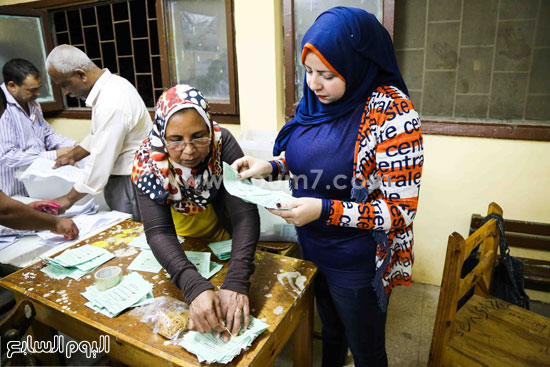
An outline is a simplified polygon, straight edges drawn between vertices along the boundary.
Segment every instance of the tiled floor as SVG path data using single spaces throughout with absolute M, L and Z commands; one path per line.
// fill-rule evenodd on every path
M 389 362 L 389 366 L 409 367 L 426 366 L 428 357 L 440 287 L 418 283 L 414 283 L 409 287 L 398 287 L 394 290 L 390 299 L 386 329 L 386 344 Z M 283 367 L 292 366 L 290 345 L 287 344 L 275 362 L 273 367 Z M 314 338 L 314 346 L 313 367 L 321 366 L 321 339 Z M 314 324 L 314 330 L 319 336 L 321 328 L 320 321 L 317 317 Z M 350 354 L 347 366 L 353 366 L 353 360 Z
M 439 287 L 420 283 L 414 283 L 409 287 L 397 287 L 393 292 L 390 300 L 386 330 L 386 345 L 390 367 L 415 367 L 426 366 L 428 357 L 439 294 Z M 291 351 L 290 343 L 288 343 L 274 363 L 274 367 L 287 367 L 292 366 Z M 550 304 L 535 302 L 531 302 L 531 310 L 550 318 Z M 321 366 L 321 341 L 317 336 L 314 340 L 313 367 Z M 87 360 L 83 355 L 75 355 L 66 364 L 70 366 L 81 366 L 88 365 L 94 361 Z M 106 358 L 97 357 L 102 360 L 95 363 L 98 365 L 120 366 L 121 364 Z M 314 325 L 314 331 L 316 335 L 320 335 L 321 327 L 317 316 Z M 350 354 L 346 367 L 354 366 L 353 360 Z M 4 292 L 0 292 L 0 299 L 7 296 Z
M 398 287 L 394 289 L 390 301 L 386 329 L 386 346 L 390 367 L 418 367 L 427 365 L 431 340 L 437 307 L 440 287 L 419 283 L 414 283 L 409 287 Z M 290 345 L 287 344 L 275 362 L 274 367 L 285 367 L 292 366 Z M 550 304 L 532 301 L 529 309 L 550 318 Z M 321 366 L 321 340 L 315 337 L 314 344 L 313 367 Z M 320 333 L 320 320 L 316 318 L 313 331 Z M 352 358 L 350 354 L 346 367 L 354 366 Z

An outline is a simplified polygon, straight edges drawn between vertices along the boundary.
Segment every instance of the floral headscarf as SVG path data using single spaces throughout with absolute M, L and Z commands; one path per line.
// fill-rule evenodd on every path
M 206 208 L 215 198 L 218 188 L 216 184 L 221 182 L 222 168 L 221 156 L 222 144 L 220 127 L 211 119 L 208 104 L 201 92 L 188 85 L 177 85 L 163 92 L 157 103 L 153 127 L 148 137 L 144 140 L 136 153 L 131 177 L 133 182 L 139 190 L 160 204 L 169 205 L 176 211 L 189 215 L 195 215 Z M 211 140 L 210 151 L 206 158 L 195 168 L 184 167 L 170 158 L 164 143 L 167 123 L 173 114 L 187 108 L 194 108 L 204 120 L 209 129 Z

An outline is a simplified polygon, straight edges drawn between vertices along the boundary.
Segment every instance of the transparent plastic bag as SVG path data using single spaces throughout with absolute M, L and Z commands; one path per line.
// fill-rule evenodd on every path
M 175 340 L 179 338 L 188 330 L 189 320 L 189 306 L 184 302 L 171 297 L 162 296 L 157 298 L 152 302 L 146 305 L 133 309 L 129 314 L 140 319 L 140 321 L 148 325 L 152 328 L 154 333 L 157 333 L 170 340 Z

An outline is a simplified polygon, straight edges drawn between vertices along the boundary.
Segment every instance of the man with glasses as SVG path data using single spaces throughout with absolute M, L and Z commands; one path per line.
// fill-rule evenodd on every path
M 111 209 L 132 214 L 135 221 L 140 221 L 141 216 L 130 177 L 135 152 L 152 127 L 152 121 L 144 103 L 134 86 L 125 79 L 112 73 L 107 69 L 100 69 L 80 49 L 67 45 L 59 45 L 47 57 L 46 67 L 52 80 L 61 87 L 64 94 L 84 100 L 87 106 L 92 108 L 91 132 L 82 142 L 69 152 L 57 158 L 55 167 L 72 164 L 85 157 L 90 156 L 84 168 L 85 173 L 84 177 L 79 178 L 69 193 L 55 200 L 61 205 L 60 212 L 64 211 L 87 194 L 96 194 L 103 190 L 106 202 Z
M 13 59 L 5 63 L 2 69 L 3 83 L 0 87 L 6 99 L 5 109 L 10 118 L 0 125 L 0 188 L 6 195 L 11 196 L 17 195 L 29 196 L 22 182 L 15 178 L 15 173 L 18 169 L 26 167 L 39 157 L 53 160 L 69 151 L 75 142 L 71 139 L 58 135 L 44 119 L 40 105 L 36 100 L 40 95 L 40 90 L 42 83 L 40 72 L 30 61 L 23 59 Z

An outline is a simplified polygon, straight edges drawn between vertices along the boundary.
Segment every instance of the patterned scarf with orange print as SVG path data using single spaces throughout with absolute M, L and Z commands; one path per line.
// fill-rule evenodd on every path
M 219 186 L 216 184 L 221 182 L 222 168 L 221 158 L 222 142 L 220 127 L 211 119 L 208 103 L 200 91 L 188 85 L 177 85 L 163 92 L 157 103 L 153 127 L 149 135 L 142 143 L 135 156 L 131 177 L 133 182 L 139 190 L 155 201 L 163 205 L 170 205 L 174 210 L 187 215 L 194 215 L 206 209 L 216 196 Z M 211 136 L 210 154 L 196 168 L 187 168 L 171 160 L 164 144 L 167 123 L 173 114 L 185 108 L 193 108 L 201 115 L 209 129 Z

